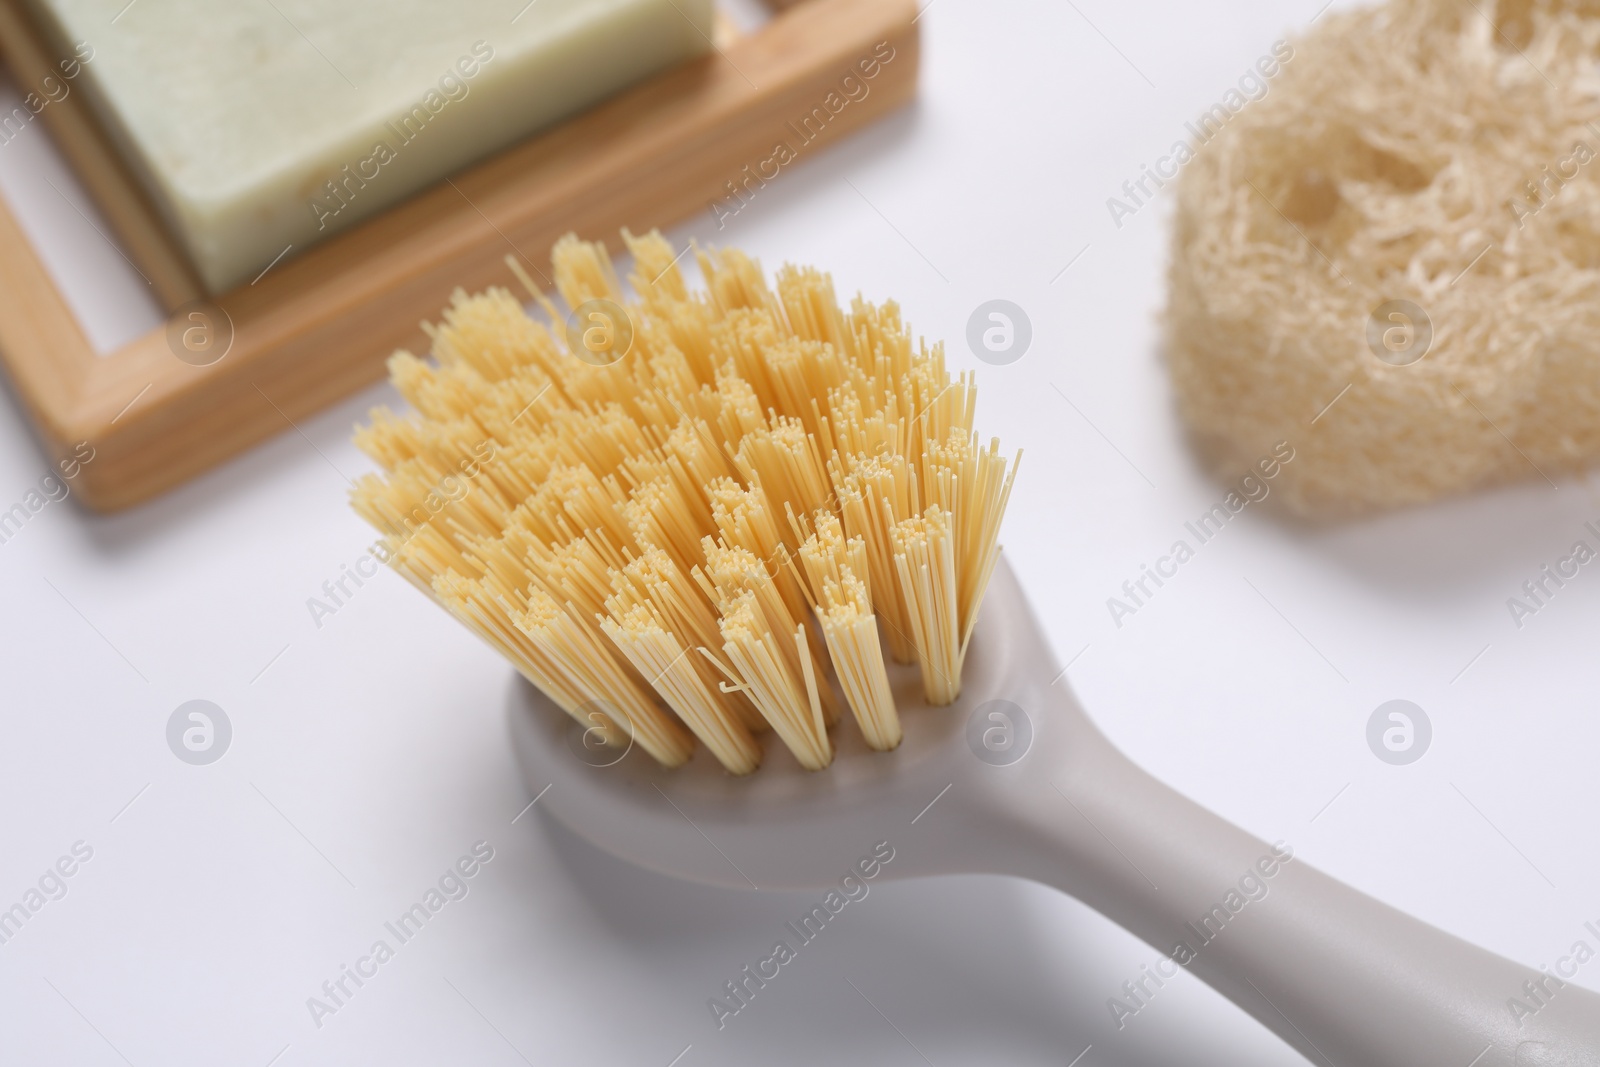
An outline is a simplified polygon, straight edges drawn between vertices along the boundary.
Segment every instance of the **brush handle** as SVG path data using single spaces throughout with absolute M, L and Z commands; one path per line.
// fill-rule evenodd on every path
M 1485 951 L 1354 890 L 1292 856 L 1226 822 L 1154 779 L 1117 752 L 1074 706 L 1049 717 L 1055 736 L 1002 794 L 1004 869 L 1056 886 L 1095 908 L 1167 955 L 1185 959 L 1187 968 L 1271 1029 L 1315 1064 L 1331 1067 L 1574 1067 L 1600 1064 L 1600 995 Z M 1128 976 L 1129 987 L 1108 989 L 1107 1011 L 1122 1027 L 1133 1027 L 1177 967 L 1164 963 Z M 1060 688 L 1033 699 L 1073 702 Z M 1529 1010 L 1513 1013 L 1514 1000 Z

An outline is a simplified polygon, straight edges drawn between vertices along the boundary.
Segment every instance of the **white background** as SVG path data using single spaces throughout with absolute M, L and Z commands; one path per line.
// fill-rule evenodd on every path
M 352 423 L 393 394 L 377 386 L 155 502 L 111 518 L 52 503 L 0 551 L 0 905 L 10 906 L 77 840 L 95 855 L 0 953 L 0 1062 L 98 1065 L 435 1063 L 736 1064 L 1066 1064 L 1091 1044 L 1081 1066 L 1300 1064 L 1276 1038 L 1186 975 L 1117 1033 L 1105 1002 L 1154 952 L 1055 891 L 994 876 L 878 885 L 721 1033 L 705 1007 L 722 982 L 766 951 L 807 897 L 720 891 L 669 882 L 592 851 L 531 813 L 509 752 L 501 709 L 509 668 L 392 574 L 381 575 L 318 630 L 305 603 L 374 539 L 346 505 L 347 480 L 368 466 L 348 442 Z M 1586 482 L 1529 483 L 1326 529 L 1253 505 L 1119 630 L 1104 602 L 1226 491 L 1197 465 L 1178 424 L 1158 348 L 1169 196 L 1115 228 L 1104 205 L 1280 37 L 1304 31 L 1321 2 L 1144 4 L 935 1 L 924 17 L 925 63 L 919 102 L 850 142 L 788 170 L 720 233 L 708 213 L 668 235 L 742 245 L 772 268 L 787 259 L 832 269 L 841 292 L 899 299 L 919 331 L 949 341 L 954 367 L 981 369 L 980 427 L 1027 451 L 1003 541 L 1094 720 L 1143 766 L 1224 816 L 1388 902 L 1533 967 L 1553 962 L 1600 914 L 1595 836 L 1595 625 L 1600 579 L 1587 571 L 1519 631 L 1504 602 L 1600 516 L 1600 496 Z M 0 188 L 42 244 L 98 344 L 110 348 L 156 323 L 141 284 L 91 226 L 92 212 L 36 125 L 0 151 Z M 496 850 L 464 900 L 450 905 L 319 1030 L 305 1004 L 478 839 Z M 997 296 L 1025 307 L 1036 331 L 1026 358 L 1002 369 L 979 365 L 961 340 L 972 309 Z M 1393 697 L 1417 701 L 1434 722 L 1433 747 L 1418 764 L 1390 767 L 1365 746 L 1368 714 Z M 232 749 L 211 767 L 185 766 L 166 747 L 167 716 L 195 697 L 217 701 L 233 721 Z M 10 396 L 0 402 L 0 510 L 19 500 L 49 467 Z M 1600 988 L 1600 961 L 1578 979 Z

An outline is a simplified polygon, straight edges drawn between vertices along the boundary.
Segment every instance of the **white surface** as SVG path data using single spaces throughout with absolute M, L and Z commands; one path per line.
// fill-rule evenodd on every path
M 1155 953 L 1053 891 L 990 877 L 879 885 L 720 1033 L 704 1002 L 767 950 L 806 897 L 709 891 L 645 875 L 565 837 L 525 807 L 500 718 L 508 668 L 397 578 L 382 575 L 317 630 L 304 603 L 373 539 L 345 505 L 346 477 L 364 468 L 347 435 L 366 407 L 391 395 L 379 387 L 143 509 L 106 519 L 52 503 L 1 549 L 0 908 L 81 838 L 95 855 L 0 953 L 0 1061 L 135 1064 L 562 1063 L 668 1065 L 763 1064 L 1066 1064 L 1092 1044 L 1078 1065 L 1298 1065 L 1298 1056 L 1194 980 L 1174 983 L 1118 1033 L 1105 1003 Z M 709 214 L 670 235 L 738 243 L 774 267 L 785 258 L 832 268 L 841 290 L 899 299 L 916 328 L 949 340 L 955 366 L 981 370 L 980 425 L 1028 451 L 1003 539 L 1058 647 L 1091 714 L 1137 761 L 1258 836 L 1291 840 L 1306 859 L 1402 908 L 1534 967 L 1555 961 L 1599 914 L 1600 860 L 1594 852 L 1595 618 L 1600 580 L 1586 572 L 1518 632 L 1504 601 L 1600 516 L 1600 496 L 1583 484 L 1529 484 L 1333 529 L 1305 529 L 1252 506 L 1118 631 L 1104 602 L 1224 492 L 1187 452 L 1157 353 L 1167 202 L 1113 228 L 1104 202 L 1318 3 L 1033 6 L 937 0 L 924 19 L 926 65 L 920 103 L 871 132 L 783 174 L 719 234 Z M 463 901 L 451 904 L 319 1031 L 305 1003 L 480 838 L 497 850 Z M 1382 765 L 1365 747 L 1364 724 L 1377 704 L 1401 696 L 1425 707 L 1436 728 L 1432 751 L 1411 767 Z M 961 341 L 971 309 L 997 295 L 1028 309 L 1034 348 L 1009 368 L 980 366 Z M 165 746 L 168 715 L 194 697 L 224 706 L 235 728 L 231 750 L 207 768 L 181 764 Z M 46 471 L 13 402 L 0 419 L 0 511 Z M 74 259 L 73 285 L 96 285 Z M 1600 961 L 1578 979 L 1600 987 Z

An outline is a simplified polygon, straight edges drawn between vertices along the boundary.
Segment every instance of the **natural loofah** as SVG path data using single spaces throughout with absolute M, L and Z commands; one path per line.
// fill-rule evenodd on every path
M 1546 478 L 1593 461 L 1600 450 L 1600 15 L 1592 3 L 1396 0 L 1379 8 L 1324 16 L 1267 95 L 1247 104 L 1195 153 L 1179 184 L 1165 344 L 1181 410 L 1202 444 L 1229 468 L 1249 465 L 1279 440 L 1290 441 L 1298 458 L 1283 469 L 1279 489 L 1295 511 L 1326 515 L 1393 507 L 1512 479 Z M 1410 301 L 1427 315 L 1414 323 L 1373 312 L 1391 301 Z

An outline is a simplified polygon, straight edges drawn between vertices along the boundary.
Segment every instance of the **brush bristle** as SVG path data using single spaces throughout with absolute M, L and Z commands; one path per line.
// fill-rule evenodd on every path
M 690 293 L 671 247 L 657 232 L 641 238 L 623 232 L 636 267 L 627 301 L 603 245 L 565 237 L 552 251 L 556 288 L 569 306 L 607 299 L 624 308 L 632 344 L 613 362 L 572 354 L 563 331 L 536 321 L 506 289 L 455 295 L 440 324 L 429 326 L 433 363 L 400 351 L 390 361 L 391 381 L 415 411 L 407 418 L 377 409 L 356 442 L 386 473 L 361 478 L 352 503 L 382 534 L 388 563 L 497 649 L 548 696 L 610 745 L 637 745 L 668 767 L 686 762 L 697 739 L 732 774 L 756 770 L 768 729 L 810 770 L 827 766 L 836 750 L 830 733 L 846 705 L 871 748 L 892 750 L 903 737 L 884 658 L 920 665 L 926 701 L 943 706 L 959 696 L 962 661 L 999 550 L 998 531 L 1017 468 L 974 433 L 975 387 L 969 374 L 951 381 L 940 345 L 914 347 L 895 303 L 838 305 L 828 274 L 785 266 L 770 289 L 757 263 L 735 250 L 696 252 L 708 291 Z M 558 311 L 514 260 L 509 263 L 542 310 L 559 324 Z

